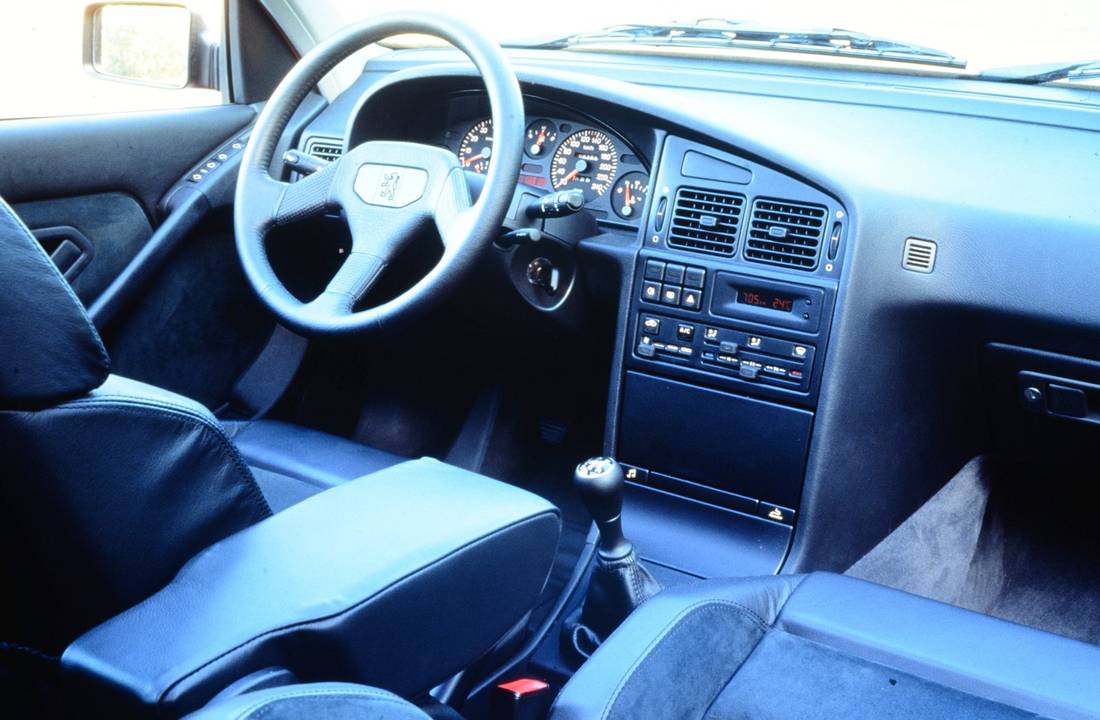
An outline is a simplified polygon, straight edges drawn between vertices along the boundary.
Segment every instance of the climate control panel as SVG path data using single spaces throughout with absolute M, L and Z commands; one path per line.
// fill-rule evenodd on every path
M 809 390 L 816 348 L 812 344 L 792 341 L 763 334 L 706 323 L 694 322 L 642 311 L 637 316 L 634 352 L 638 358 L 654 359 L 735 377 L 741 380 L 804 392 Z

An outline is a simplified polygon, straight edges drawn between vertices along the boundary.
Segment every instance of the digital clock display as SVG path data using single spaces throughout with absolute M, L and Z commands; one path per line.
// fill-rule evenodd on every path
M 793 297 L 774 293 L 766 290 L 754 288 L 738 288 L 737 303 L 784 312 L 792 312 L 795 300 Z

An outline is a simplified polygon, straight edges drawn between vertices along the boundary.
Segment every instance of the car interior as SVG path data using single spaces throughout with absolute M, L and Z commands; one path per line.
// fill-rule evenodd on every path
M 1100 718 L 1100 533 L 1094 501 L 1100 428 L 1100 202 L 1100 91 L 1090 64 L 969 75 L 952 55 L 846 31 L 800 34 L 722 24 L 628 26 L 536 44 L 508 45 L 470 19 L 428 11 L 373 12 L 304 48 L 282 0 L 227 0 L 221 43 L 207 46 L 190 14 L 186 87 L 217 89 L 224 102 L 200 107 L 0 121 L 0 491 L 6 604 L 0 628 L 0 692 L 10 717 L 524 720 L 927 718 Z M 108 2 L 86 8 L 86 72 L 98 72 L 113 8 L 180 9 L 180 4 Z M 324 83 L 352 64 L 351 80 L 336 93 Z

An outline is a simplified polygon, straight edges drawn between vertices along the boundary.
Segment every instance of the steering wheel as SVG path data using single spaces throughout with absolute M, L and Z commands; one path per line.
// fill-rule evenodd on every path
M 429 14 L 385 14 L 344 29 L 303 56 L 278 86 L 257 119 L 243 156 L 235 197 L 234 222 L 237 247 L 245 273 L 261 300 L 288 326 L 306 335 L 348 334 L 380 328 L 383 322 L 420 308 L 439 297 L 469 269 L 498 232 L 514 195 L 521 161 L 524 126 L 523 102 L 516 77 L 500 46 L 463 21 Z M 482 75 L 490 103 L 494 132 L 494 154 L 478 202 L 471 203 L 465 175 L 457 157 L 447 149 L 413 142 L 371 141 L 359 145 L 315 173 L 290 184 L 271 178 L 269 169 L 276 146 L 293 113 L 317 82 L 333 67 L 359 49 L 396 34 L 422 33 L 442 39 L 464 52 Z M 337 209 L 341 210 L 351 234 L 351 251 L 319 297 L 304 303 L 290 293 L 276 275 L 267 256 L 265 240 L 271 229 Z M 442 256 L 432 270 L 400 295 L 372 308 L 354 309 L 411 237 L 434 221 L 444 246 Z

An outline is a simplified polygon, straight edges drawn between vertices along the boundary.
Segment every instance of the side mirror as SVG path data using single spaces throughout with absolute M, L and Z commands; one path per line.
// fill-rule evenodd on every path
M 184 5 L 143 0 L 124 2 L 95 3 L 86 7 L 84 15 L 84 64 L 87 71 L 100 78 L 163 88 L 217 88 L 219 76 L 218 65 L 218 45 L 208 37 L 200 17 Z

